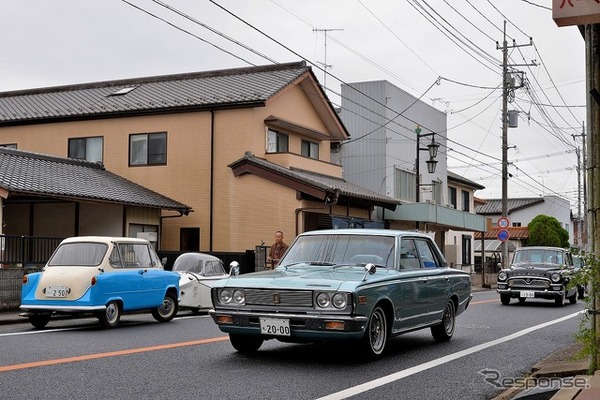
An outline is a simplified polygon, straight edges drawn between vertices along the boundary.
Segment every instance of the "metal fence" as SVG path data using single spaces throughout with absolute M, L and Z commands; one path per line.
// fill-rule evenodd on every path
M 37 267 L 41 268 L 51 256 L 53 252 L 59 245 L 63 238 L 51 237 L 39 237 L 8 235 L 0 235 L 0 267 Z

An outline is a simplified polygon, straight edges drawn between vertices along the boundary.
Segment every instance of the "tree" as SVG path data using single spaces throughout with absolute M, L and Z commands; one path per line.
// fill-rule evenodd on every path
M 532 219 L 532 220 L 528 225 L 529 237 L 527 241 L 527 245 L 550 246 L 565 248 L 569 248 L 569 235 L 567 230 L 562 227 L 560 223 L 556 218 L 541 214 Z

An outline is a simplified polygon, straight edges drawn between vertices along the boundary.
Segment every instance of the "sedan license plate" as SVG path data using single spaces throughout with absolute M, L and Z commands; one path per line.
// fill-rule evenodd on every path
M 261 333 L 267 335 L 290 336 L 289 319 L 283 319 L 267 318 L 261 317 L 260 320 Z
M 67 296 L 68 291 L 69 291 L 67 287 L 59 286 L 48 286 L 46 289 L 46 297 L 61 298 L 63 298 Z
M 533 291 L 520 291 L 520 297 L 527 298 L 534 298 L 535 296 L 535 292 Z

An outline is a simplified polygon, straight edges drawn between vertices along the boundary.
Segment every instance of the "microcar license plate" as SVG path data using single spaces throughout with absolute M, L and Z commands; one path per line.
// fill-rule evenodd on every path
M 520 293 L 520 297 L 527 298 L 534 298 L 535 296 L 535 292 L 533 291 L 521 291 Z
M 46 289 L 46 297 L 61 298 L 67 297 L 68 289 L 67 287 L 59 286 L 48 286 Z
M 289 320 L 285 319 L 265 318 L 261 317 L 260 320 L 261 333 L 267 335 L 290 336 Z

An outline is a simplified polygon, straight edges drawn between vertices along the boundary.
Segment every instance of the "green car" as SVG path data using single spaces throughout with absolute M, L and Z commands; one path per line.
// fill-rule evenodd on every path
M 454 334 L 456 316 L 466 310 L 472 297 L 470 275 L 462 271 L 449 268 L 437 246 L 429 236 L 420 233 L 378 229 L 339 229 L 307 232 L 297 236 L 275 270 L 233 276 L 220 281 L 212 288 L 211 295 L 214 308 L 209 313 L 221 330 L 229 334 L 231 343 L 236 350 L 243 353 L 257 351 L 265 340 L 274 339 L 284 342 L 296 343 L 334 340 L 360 344 L 361 351 L 370 358 L 383 354 L 390 337 L 428 327 L 436 341 L 449 341 Z M 233 263 L 232 269 L 240 268 Z

